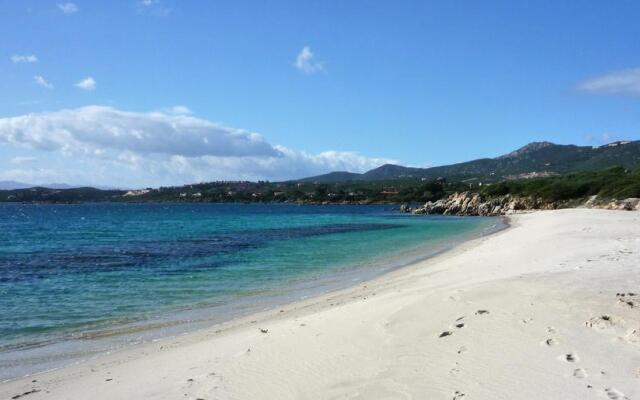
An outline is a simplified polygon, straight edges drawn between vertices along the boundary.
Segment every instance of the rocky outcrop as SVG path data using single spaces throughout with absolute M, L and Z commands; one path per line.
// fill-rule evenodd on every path
M 543 204 L 531 198 L 512 197 L 511 195 L 500 196 L 489 198 L 483 198 L 479 193 L 464 192 L 460 193 L 455 193 L 446 198 L 433 202 L 429 201 L 421 207 L 416 208 L 409 210 L 415 214 L 431 214 L 454 215 L 503 215 L 522 210 L 530 210 L 543 208 L 548 209 L 556 208 L 556 204 Z
M 542 209 L 553 209 L 558 207 L 555 203 L 542 203 L 532 198 L 516 197 L 509 195 L 485 198 L 478 193 L 464 192 L 453 194 L 446 198 L 433 202 L 428 202 L 420 207 L 408 210 L 415 214 L 431 214 L 454 215 L 481 216 L 487 216 L 504 215 L 523 210 Z
M 548 210 L 576 206 L 621 210 L 640 210 L 640 199 L 632 198 L 621 200 L 599 199 L 593 196 L 583 204 L 568 203 L 549 201 L 544 201 L 531 197 L 520 197 L 508 195 L 485 198 L 480 193 L 464 192 L 453 194 L 445 198 L 432 202 L 428 202 L 418 208 L 412 208 L 405 204 L 399 209 L 403 212 L 410 212 L 414 214 L 429 214 L 471 216 L 493 216 L 504 215 L 531 210 Z
M 621 200 L 611 200 L 599 202 L 596 200 L 592 207 L 595 208 L 600 208 L 614 210 L 628 210 L 626 211 L 640 210 L 640 198 L 628 198 Z

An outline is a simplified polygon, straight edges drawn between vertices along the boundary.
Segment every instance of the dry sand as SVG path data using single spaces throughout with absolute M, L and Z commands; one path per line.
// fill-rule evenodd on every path
M 640 269 L 640 213 L 632 212 L 576 209 L 511 216 L 511 229 L 466 244 L 444 254 L 394 272 L 360 286 L 197 332 L 134 347 L 55 371 L 0 384 L 0 399 L 23 394 L 25 400 L 59 399 L 466 399 L 640 399 L 640 294 Z

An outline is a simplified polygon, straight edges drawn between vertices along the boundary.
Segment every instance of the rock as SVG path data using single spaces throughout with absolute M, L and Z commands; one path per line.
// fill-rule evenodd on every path
M 640 198 L 628 198 L 619 200 L 617 199 L 600 199 L 596 196 L 592 196 L 581 206 L 589 208 L 596 208 L 614 210 L 618 210 L 631 211 L 640 210 Z
M 639 209 L 640 207 L 640 199 L 636 198 L 628 198 L 622 201 L 622 209 L 630 211 Z
M 416 214 L 427 214 L 426 210 L 423 206 L 422 208 L 419 208 L 411 210 L 411 213 Z
M 533 197 L 521 197 L 508 195 L 485 198 L 479 193 L 465 192 L 457 192 L 445 198 L 440 199 L 434 202 L 430 201 L 425 203 L 422 207 L 411 208 L 404 203 L 399 210 L 403 212 L 410 212 L 414 214 L 429 214 L 471 216 L 492 216 L 507 215 L 524 211 L 541 209 L 546 210 L 551 210 L 574 205 L 566 202 L 548 201 L 542 201 Z M 596 196 L 592 196 L 584 203 L 585 207 L 603 208 L 617 210 L 640 210 L 640 198 L 630 198 L 622 200 L 599 200 Z

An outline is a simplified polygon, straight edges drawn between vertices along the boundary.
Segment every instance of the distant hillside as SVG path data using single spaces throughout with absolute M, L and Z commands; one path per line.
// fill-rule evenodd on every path
M 59 189 L 39 187 L 33 187 L 31 188 L 23 188 L 8 190 L 0 190 L 0 202 L 34 202 L 57 203 L 67 203 L 90 202 L 109 201 L 121 199 L 126 192 L 119 190 L 104 190 L 90 187 L 68 188 L 63 188 Z
M 322 175 L 312 178 L 307 178 L 300 181 L 308 181 L 312 180 L 318 183 L 333 182 L 342 182 L 354 180 L 360 180 L 363 174 L 349 172 L 343 171 L 335 171 Z
M 553 144 L 549 142 L 533 142 L 508 154 L 494 158 L 481 159 L 449 165 L 429 168 L 413 168 L 387 164 L 361 174 L 342 172 L 322 175 L 298 180 L 302 182 L 333 182 L 363 180 L 368 181 L 413 178 L 423 178 L 427 180 L 442 178 L 459 181 L 469 180 L 498 181 L 509 179 L 557 175 L 576 172 L 600 170 L 614 166 L 622 166 L 629 169 L 640 166 L 640 141 L 625 141 L 612 143 L 598 147 Z
M 28 188 L 34 186 L 25 183 L 13 181 L 0 181 L 0 190 L 6 190 L 21 189 Z
M 104 190 L 86 187 L 59 189 L 38 187 L 7 190 L 0 189 L 0 202 L 27 202 L 66 203 L 108 201 L 145 202 L 294 202 L 306 204 L 354 204 L 423 202 L 436 200 L 454 192 L 492 190 L 504 194 L 525 192 L 538 197 L 573 199 L 595 194 L 611 198 L 640 196 L 640 141 L 618 142 L 595 148 L 583 146 L 559 145 L 547 142 L 532 143 L 502 156 L 431 168 L 412 168 L 395 165 L 384 165 L 362 174 L 341 171 L 307 179 L 279 182 L 220 181 L 179 186 L 137 190 Z
M 68 189 L 73 188 L 78 186 L 74 186 L 62 183 L 52 183 L 44 185 L 39 185 L 21 182 L 11 181 L 0 181 L 0 190 L 8 190 L 23 189 L 35 187 L 45 187 L 51 189 Z

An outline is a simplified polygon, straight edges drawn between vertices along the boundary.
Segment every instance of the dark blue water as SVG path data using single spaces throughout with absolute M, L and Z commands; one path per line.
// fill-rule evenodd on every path
M 256 311 L 264 306 L 348 285 L 433 253 L 461 240 L 481 234 L 501 222 L 484 218 L 424 217 L 398 214 L 383 206 L 334 206 L 195 204 L 122 204 L 32 205 L 0 204 L 0 361 L 0 379 L 50 366 L 55 360 L 71 358 L 70 353 L 83 353 L 82 346 L 97 352 L 106 345 L 87 345 L 87 338 L 110 337 L 107 346 L 116 346 L 115 333 L 146 331 L 146 327 L 170 326 L 196 320 L 219 321 L 242 312 Z

